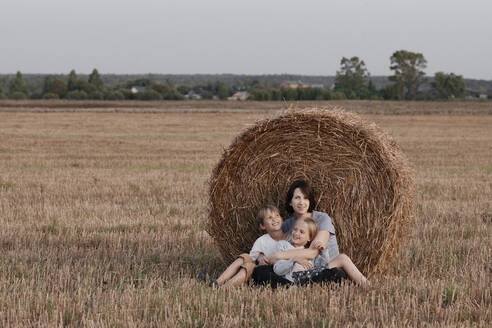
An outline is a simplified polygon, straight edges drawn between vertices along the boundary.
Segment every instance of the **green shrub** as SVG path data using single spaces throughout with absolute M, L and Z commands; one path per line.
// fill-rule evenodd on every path
M 336 100 L 341 100 L 346 99 L 345 94 L 343 92 L 337 91 L 332 91 L 331 94 L 331 99 Z
M 67 93 L 66 98 L 66 99 L 79 100 L 83 100 L 88 98 L 87 92 L 79 90 L 75 90 Z
M 111 91 L 105 94 L 105 100 L 124 100 L 125 98 L 124 94 L 122 92 L 118 91 Z
M 147 90 L 143 92 L 139 93 L 137 93 L 137 99 L 141 100 L 145 100 L 149 101 L 150 100 L 161 100 L 163 99 L 162 95 L 158 92 L 154 90 L 150 89 L 152 90 Z
M 15 91 L 9 95 L 9 98 L 12 99 L 18 100 L 27 99 L 27 95 L 24 93 L 19 91 Z
M 126 99 L 131 100 L 136 99 L 136 95 L 132 93 L 133 92 L 129 89 L 121 89 L 115 92 L 120 92 L 124 97 Z
M 59 99 L 59 96 L 57 94 L 53 93 L 45 93 L 42 97 L 42 99 Z
M 98 100 L 102 100 L 104 99 L 104 95 L 103 92 L 97 90 L 92 92 L 89 95 L 89 99 Z

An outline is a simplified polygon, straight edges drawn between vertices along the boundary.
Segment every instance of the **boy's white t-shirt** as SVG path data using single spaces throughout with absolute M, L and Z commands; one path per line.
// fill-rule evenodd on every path
M 265 234 L 261 236 L 255 241 L 249 254 L 253 260 L 254 261 L 256 261 L 262 252 L 265 256 L 269 256 L 274 254 L 277 250 L 276 244 L 279 242 L 275 240 L 268 234 Z

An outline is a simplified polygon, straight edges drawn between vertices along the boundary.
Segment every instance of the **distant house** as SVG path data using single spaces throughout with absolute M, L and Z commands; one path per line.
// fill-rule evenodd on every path
M 138 94 L 136 93 L 144 92 L 146 89 L 146 87 L 142 86 L 132 86 L 131 89 L 130 89 L 133 94 Z
M 488 95 L 487 94 L 477 93 L 473 93 L 475 94 L 467 95 L 465 98 L 465 99 L 470 100 L 479 99 L 484 100 L 488 99 Z
M 248 99 L 249 95 L 250 94 L 246 91 L 239 91 L 235 93 L 232 96 L 227 98 L 228 100 L 239 101 L 243 101 Z
M 280 87 L 283 88 L 289 88 L 293 89 L 302 88 L 324 88 L 324 85 L 322 84 L 308 84 L 303 82 L 299 80 L 300 81 L 285 81 L 280 84 Z
M 310 85 L 306 84 L 299 80 L 300 81 L 285 81 L 280 84 L 280 87 L 283 88 L 289 88 L 293 89 L 302 88 L 308 88 L 309 86 Z
M 192 90 L 190 90 L 184 97 L 186 98 L 184 99 L 198 100 L 202 98 L 201 95 Z

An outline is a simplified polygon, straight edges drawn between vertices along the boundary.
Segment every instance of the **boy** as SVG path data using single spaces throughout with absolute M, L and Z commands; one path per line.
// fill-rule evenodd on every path
M 286 238 L 281 228 L 283 221 L 278 209 L 272 205 L 265 205 L 259 211 L 257 217 L 258 222 L 261 230 L 265 230 L 266 234 L 263 235 L 256 240 L 249 254 L 242 254 L 218 277 L 216 281 L 212 282 L 210 286 L 237 286 L 246 282 L 250 278 L 257 263 L 261 265 L 266 265 L 270 264 L 267 259 L 271 255 L 276 252 L 276 246 L 277 242 Z

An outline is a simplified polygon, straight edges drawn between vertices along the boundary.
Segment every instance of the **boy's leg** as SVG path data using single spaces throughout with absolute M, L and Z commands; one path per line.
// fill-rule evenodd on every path
M 223 286 L 238 286 L 244 283 L 247 279 L 247 274 L 246 269 L 242 268 L 240 268 L 238 272 L 232 277 L 223 284 Z
M 236 275 L 241 268 L 241 266 L 252 261 L 251 256 L 250 258 L 248 254 L 241 254 L 232 264 L 228 266 L 224 272 L 218 277 L 216 281 L 219 286 L 225 283 L 230 279 Z
M 338 268 L 342 268 L 352 280 L 356 283 L 360 285 L 367 285 L 367 280 L 365 277 L 358 269 L 353 263 L 351 259 L 347 255 L 343 254 L 340 254 L 334 258 L 328 265 L 329 269 L 336 267 Z
M 224 285 L 225 286 L 238 286 L 244 283 L 250 279 L 253 273 L 253 271 L 256 265 L 252 262 L 247 262 L 242 265 L 236 275 L 235 275 L 227 281 Z
M 243 263 L 243 258 L 239 257 L 241 258 L 236 259 L 233 263 L 229 265 L 226 269 L 216 280 L 219 285 L 221 285 L 228 281 L 231 278 L 237 273 Z

